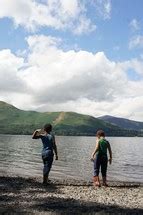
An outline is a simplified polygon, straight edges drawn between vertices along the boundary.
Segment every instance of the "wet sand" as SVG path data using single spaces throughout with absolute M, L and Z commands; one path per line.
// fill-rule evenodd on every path
M 109 182 L 109 187 L 105 187 L 97 188 L 93 187 L 91 182 L 80 181 L 72 180 L 52 180 L 49 185 L 45 186 L 41 184 L 41 178 L 28 178 L 5 176 L 0 176 L 0 214 L 58 214 L 63 215 L 67 214 L 71 215 L 82 214 L 96 214 L 100 215 L 105 214 L 143 214 L 143 184 L 139 183 L 115 182 Z

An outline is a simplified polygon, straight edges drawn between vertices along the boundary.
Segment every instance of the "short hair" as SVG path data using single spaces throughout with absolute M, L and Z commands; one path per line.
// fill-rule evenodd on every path
M 105 137 L 105 132 L 103 130 L 99 130 L 96 132 L 96 136 L 101 137 Z
M 52 125 L 48 123 L 49 124 L 45 124 L 44 126 L 44 130 L 48 132 L 52 131 Z

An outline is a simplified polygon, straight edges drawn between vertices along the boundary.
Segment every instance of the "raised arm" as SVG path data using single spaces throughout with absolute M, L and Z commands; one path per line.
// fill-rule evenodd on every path
M 109 157 L 109 162 L 111 165 L 112 161 L 112 152 L 111 147 L 109 142 L 108 141 L 108 146 L 107 146 L 110 158 Z
M 58 160 L 58 155 L 56 143 L 54 135 L 53 137 L 53 148 L 55 155 L 55 159 Z
M 41 134 L 41 132 L 40 134 L 41 129 L 36 129 L 38 130 L 35 130 L 32 136 L 32 139 L 39 139 Z
M 99 140 L 97 138 L 96 143 L 96 145 L 94 150 L 91 156 L 91 160 L 92 158 L 93 160 L 96 153 L 99 149 Z

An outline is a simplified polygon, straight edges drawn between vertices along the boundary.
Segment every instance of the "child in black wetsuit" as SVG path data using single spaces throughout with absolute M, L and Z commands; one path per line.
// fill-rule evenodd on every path
M 58 160 L 57 148 L 56 146 L 55 139 L 54 135 L 51 134 L 52 129 L 52 125 L 50 124 L 46 124 L 44 127 L 44 132 L 43 129 L 39 129 L 34 132 L 32 138 L 35 139 L 41 139 L 43 144 L 42 157 L 43 162 L 44 166 L 43 171 L 43 184 L 47 184 L 48 180 L 49 173 L 52 166 L 54 154 L 55 152 L 55 159 Z
M 96 145 L 96 146 L 92 154 L 92 156 L 91 158 L 94 162 L 94 171 L 93 182 L 95 186 L 102 186 L 100 185 L 99 174 L 100 167 L 101 165 L 101 170 L 103 182 L 103 186 L 108 186 L 107 184 L 106 177 L 107 169 L 108 159 L 107 154 L 107 150 L 108 148 L 110 158 L 109 161 L 110 165 L 112 162 L 112 152 L 110 144 L 105 138 L 105 134 L 104 131 L 100 130 L 96 133 L 97 138 Z

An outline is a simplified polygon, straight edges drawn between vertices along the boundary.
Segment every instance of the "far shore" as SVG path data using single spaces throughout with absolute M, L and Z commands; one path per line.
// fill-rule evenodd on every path
M 49 185 L 43 186 L 41 182 L 41 178 L 27 178 L 15 176 L 2 175 L 4 176 L 0 176 L 0 214 L 62 214 L 70 214 L 74 215 L 79 214 L 143 214 L 143 183 L 127 182 L 109 182 L 109 187 L 105 188 L 105 187 L 98 188 L 93 186 L 91 182 L 82 181 L 74 180 L 60 180 L 52 179 Z
M 60 137 L 95 137 L 95 134 L 91 134 L 90 136 L 90 134 L 86 134 L 76 135 L 77 134 L 73 135 L 64 135 L 56 134 L 55 132 L 55 136 Z M 10 135 L 15 136 L 32 136 L 32 131 L 31 133 L 27 133 L 23 134 L 15 133 L 12 134 L 8 133 L 0 133 L 0 135 L 12 136 Z M 143 136 L 140 135 L 136 136 L 138 135 L 132 136 L 119 136 L 113 135 L 115 136 L 110 136 L 106 135 L 107 138 L 111 138 L 109 137 L 114 138 L 119 138 L 117 137 L 122 138 L 122 137 L 127 138 L 132 137 L 135 138 L 143 138 Z

